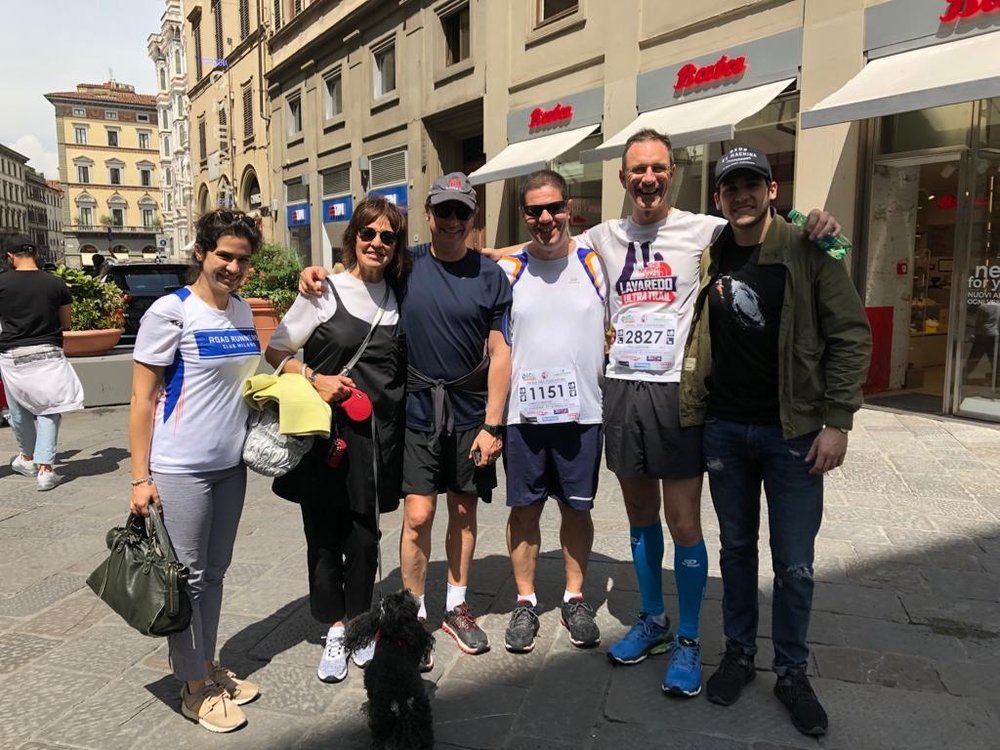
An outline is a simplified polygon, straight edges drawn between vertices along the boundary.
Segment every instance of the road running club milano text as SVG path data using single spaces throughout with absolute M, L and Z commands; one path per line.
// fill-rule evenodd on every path
M 630 242 L 624 267 L 615 287 L 622 306 L 633 304 L 655 302 L 671 304 L 676 299 L 677 277 L 673 273 L 671 266 L 657 252 L 650 257 L 650 243 L 649 241 L 640 243 Z M 636 268 L 637 256 L 641 253 L 642 267 Z

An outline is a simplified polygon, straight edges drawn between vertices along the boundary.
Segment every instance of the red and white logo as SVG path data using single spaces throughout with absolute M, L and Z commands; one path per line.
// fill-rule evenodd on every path
M 700 67 L 692 63 L 683 66 L 678 72 L 674 89 L 680 91 L 740 76 L 748 70 L 746 58 L 742 56 L 731 59 L 723 55 L 714 65 Z
M 944 23 L 947 23 L 973 17 L 980 13 L 986 13 L 1000 10 L 1000 0 L 945 0 L 948 6 L 944 15 L 940 16 L 939 20 Z

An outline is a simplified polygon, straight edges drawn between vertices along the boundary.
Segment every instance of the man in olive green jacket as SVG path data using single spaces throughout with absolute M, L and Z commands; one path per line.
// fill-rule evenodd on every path
M 812 603 L 814 542 L 822 518 L 823 474 L 842 464 L 870 357 L 870 332 L 863 306 L 842 263 L 830 257 L 770 209 L 778 191 L 765 155 L 750 148 L 735 147 L 717 162 L 715 202 L 730 224 L 705 253 L 695 321 L 686 351 L 680 394 L 680 416 L 683 427 L 704 422 L 703 452 L 720 527 L 724 630 L 728 642 L 722 663 L 707 683 L 708 700 L 725 706 L 736 701 L 743 686 L 754 678 L 757 627 L 758 541 L 761 485 L 766 492 L 773 564 L 772 637 L 774 648 L 775 694 L 787 706 L 794 724 L 803 734 L 821 735 L 829 722 L 805 674 L 808 651 L 806 640 Z

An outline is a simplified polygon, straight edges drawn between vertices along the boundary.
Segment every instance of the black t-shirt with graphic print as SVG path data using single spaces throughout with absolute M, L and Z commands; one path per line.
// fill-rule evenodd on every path
M 713 279 L 708 293 L 713 365 L 711 373 L 708 407 L 709 415 L 719 419 L 746 424 L 780 424 L 778 336 L 787 270 L 781 264 L 758 266 L 760 246 L 738 246 L 731 237 L 720 250 L 719 272 Z

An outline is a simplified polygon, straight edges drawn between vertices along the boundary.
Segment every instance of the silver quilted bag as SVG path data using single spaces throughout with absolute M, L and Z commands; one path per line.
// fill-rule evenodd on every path
M 285 435 L 279 432 L 279 413 L 277 405 L 273 403 L 268 403 L 259 411 L 252 411 L 248 419 L 246 439 L 243 448 L 243 460 L 249 468 L 255 472 L 268 477 L 277 477 L 286 474 L 297 465 L 312 446 L 314 438 L 310 435 L 304 436 Z

